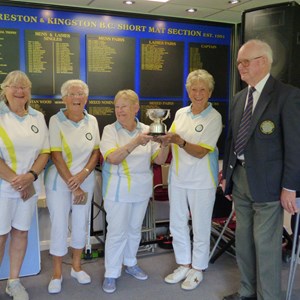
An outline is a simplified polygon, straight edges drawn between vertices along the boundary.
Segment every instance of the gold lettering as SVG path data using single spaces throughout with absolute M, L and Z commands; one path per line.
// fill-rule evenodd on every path
M 168 34 L 178 35 L 183 36 L 191 36 L 198 37 L 202 36 L 202 32 L 197 30 L 192 30 L 180 29 L 172 28 L 168 28 L 167 33 Z
M 99 25 L 100 28 L 103 29 L 115 29 L 115 25 L 114 23 L 110 23 L 100 22 Z
M 37 17 L 24 15 L 8 14 L 0 14 L 0 20 L 5 21 L 19 22 L 30 23 L 37 23 L 38 21 Z
M 202 48 L 208 49 L 207 48 L 211 49 L 215 49 L 218 47 L 216 45 L 202 44 L 201 47 Z
M 144 25 L 140 26 L 142 25 L 127 24 L 121 23 L 119 25 L 118 23 L 117 29 L 120 30 L 132 31 L 141 32 L 145 32 L 146 30 L 146 26 Z
M 89 27 L 93 28 L 97 27 L 97 25 L 95 21 L 84 20 L 78 19 L 71 19 L 57 18 L 53 18 L 49 17 L 47 20 L 48 25 L 49 24 L 58 25 L 72 26 L 85 27 Z
M 167 28 L 153 27 L 149 27 L 148 31 L 151 33 L 155 33 L 164 34 L 166 29 Z

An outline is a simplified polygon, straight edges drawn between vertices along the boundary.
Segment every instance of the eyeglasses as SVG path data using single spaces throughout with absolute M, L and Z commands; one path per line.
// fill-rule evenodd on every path
M 65 95 L 72 98 L 81 97 L 79 98 L 86 96 L 86 94 L 84 93 L 69 93 L 71 94 L 67 94 Z
M 238 60 L 236 64 L 238 67 L 241 63 L 243 67 L 248 67 L 250 65 L 251 61 L 258 59 L 264 56 L 259 56 L 257 57 L 256 57 L 249 59 Z
M 6 86 L 12 89 L 14 91 L 18 91 L 20 89 L 23 91 L 25 91 L 29 89 L 31 87 L 29 86 L 16 86 L 12 85 L 10 86 Z

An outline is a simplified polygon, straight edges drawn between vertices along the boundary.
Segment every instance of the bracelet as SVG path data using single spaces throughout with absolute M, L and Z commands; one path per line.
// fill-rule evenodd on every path
M 84 168 L 84 170 L 88 173 L 91 171 L 87 168 Z
M 182 145 L 179 145 L 180 148 L 184 148 L 185 147 L 187 142 L 184 140 Z
M 34 180 L 35 182 L 38 178 L 38 175 L 35 171 L 31 170 L 29 170 L 28 173 L 32 174 L 34 176 Z

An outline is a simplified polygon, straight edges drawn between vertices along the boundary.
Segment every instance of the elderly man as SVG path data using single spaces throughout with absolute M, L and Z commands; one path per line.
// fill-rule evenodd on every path
M 236 254 L 238 266 L 241 274 L 241 279 L 239 292 L 222 298 L 224 300 L 256 300 L 281 300 L 281 263 L 283 216 L 283 208 L 290 213 L 295 213 L 297 209 L 295 201 L 295 191 L 300 189 L 300 162 L 299 158 L 300 148 L 300 90 L 294 87 L 288 86 L 273 78 L 270 72 L 273 59 L 271 47 L 261 40 L 249 40 L 238 51 L 237 65 L 241 78 L 248 86 L 235 96 L 231 106 L 230 118 L 227 143 L 224 157 L 223 174 L 223 188 L 228 198 L 232 197 L 235 206 L 237 223 L 236 234 Z

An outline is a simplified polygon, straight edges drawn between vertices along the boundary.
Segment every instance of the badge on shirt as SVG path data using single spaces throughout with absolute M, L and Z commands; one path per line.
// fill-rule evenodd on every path
M 275 129 L 275 123 L 270 120 L 267 120 L 263 121 L 260 125 L 260 129 L 262 133 L 268 135 L 273 133 Z
M 39 131 L 39 130 L 34 124 L 33 126 L 32 124 L 31 129 L 34 133 L 38 133 Z
M 86 135 L 85 136 L 87 140 L 91 141 L 93 137 L 91 133 L 86 133 Z
M 203 126 L 204 125 L 200 124 L 196 126 L 195 129 L 196 132 L 201 132 L 203 130 Z

